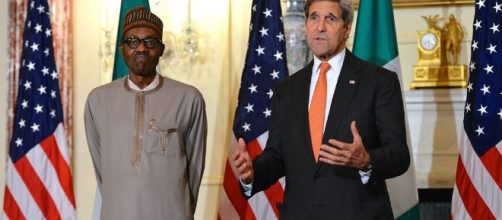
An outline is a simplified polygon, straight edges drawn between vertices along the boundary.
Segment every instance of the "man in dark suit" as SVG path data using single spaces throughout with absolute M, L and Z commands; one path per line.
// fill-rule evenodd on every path
M 406 138 L 402 96 L 397 74 L 358 59 L 344 47 L 350 31 L 353 19 L 352 0 L 307 0 L 305 7 L 307 42 L 309 47 L 315 56 L 313 61 L 304 68 L 277 85 L 275 89 L 272 104 L 272 115 L 267 145 L 263 153 L 252 161 L 247 151 L 243 139 L 238 140 L 240 146 L 231 156 L 234 173 L 239 176 L 244 194 L 249 197 L 256 193 L 269 187 L 282 177 L 287 178 L 283 204 L 277 204 L 280 210 L 282 219 L 393 219 L 392 211 L 385 180 L 403 174 L 409 167 L 410 159 Z

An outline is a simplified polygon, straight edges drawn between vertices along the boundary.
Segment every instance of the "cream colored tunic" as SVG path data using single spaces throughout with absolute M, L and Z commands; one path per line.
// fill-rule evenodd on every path
M 125 77 L 95 89 L 88 96 L 85 112 L 85 124 L 87 139 L 95 170 L 98 186 L 102 196 L 101 219 L 111 220 L 142 219 L 193 219 L 200 184 L 204 168 L 207 127 L 204 100 L 198 90 L 191 86 L 166 78 L 161 77 L 158 86 L 152 90 L 144 92 L 135 91 L 130 88 Z

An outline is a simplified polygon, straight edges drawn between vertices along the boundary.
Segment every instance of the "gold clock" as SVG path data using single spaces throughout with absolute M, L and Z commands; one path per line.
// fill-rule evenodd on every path
M 442 31 L 433 28 L 429 28 L 429 29 L 418 31 L 418 37 L 417 41 L 418 51 L 418 65 L 440 65 L 446 63 L 445 55 L 445 51 L 441 42 L 443 38 Z
M 426 51 L 432 51 L 437 48 L 438 44 L 438 37 L 435 33 L 431 32 L 427 32 L 421 36 L 420 39 L 420 46 Z
M 423 88 L 454 87 L 466 87 L 466 65 L 458 65 L 449 63 L 447 57 L 447 40 L 450 39 L 451 31 L 445 28 L 438 27 L 437 22 L 441 18 L 437 15 L 435 16 L 422 17 L 426 20 L 428 27 L 427 29 L 418 31 L 417 43 L 418 51 L 418 61 L 417 65 L 414 65 L 414 77 L 411 87 L 412 89 Z

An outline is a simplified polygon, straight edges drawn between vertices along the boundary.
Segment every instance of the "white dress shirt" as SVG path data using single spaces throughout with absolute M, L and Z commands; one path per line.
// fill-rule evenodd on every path
M 340 73 L 346 53 L 346 49 L 344 49 L 331 59 L 327 61 L 331 66 L 328 70 L 326 75 L 327 79 L 327 91 L 325 113 L 324 121 L 324 125 L 323 129 L 325 129 L 330 107 L 332 102 L 334 93 Z M 320 73 L 320 68 L 321 60 L 314 56 L 314 63 L 312 69 L 312 73 L 310 86 L 309 97 L 309 111 L 312 98 Z

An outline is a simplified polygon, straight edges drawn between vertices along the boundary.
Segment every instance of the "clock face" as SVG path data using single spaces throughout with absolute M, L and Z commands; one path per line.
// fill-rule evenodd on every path
M 423 35 L 422 36 L 420 40 L 421 47 L 425 50 L 429 51 L 433 50 L 437 47 L 438 43 L 438 39 L 436 35 L 432 33 L 427 33 Z

